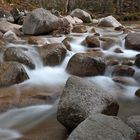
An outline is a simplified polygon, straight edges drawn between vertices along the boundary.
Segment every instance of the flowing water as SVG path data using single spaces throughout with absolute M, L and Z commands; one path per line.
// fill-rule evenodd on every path
M 16 89 L 17 98 L 23 94 L 25 94 L 21 90 L 21 88 L 25 88 L 33 86 L 34 87 L 39 87 L 44 89 L 51 93 L 61 92 L 67 80 L 70 75 L 65 70 L 66 67 L 69 60 L 75 53 L 87 51 L 88 48 L 80 44 L 89 33 L 82 34 L 72 34 L 70 35 L 76 39 L 71 42 L 72 51 L 67 51 L 67 55 L 65 59 L 62 64 L 54 67 L 44 66 L 36 48 L 33 46 L 26 44 L 22 45 L 20 44 L 10 44 L 6 47 L 10 47 L 14 46 L 28 49 L 27 53 L 33 61 L 36 66 L 36 70 L 31 70 L 26 67 L 25 68 L 29 76 L 29 80 L 26 81 L 16 86 L 17 90 Z M 11 109 L 4 113 L 0 113 L 0 140 L 12 140 L 17 139 L 23 136 L 21 135 L 43 122 L 47 122 L 55 113 L 56 115 L 57 108 L 57 104 L 59 97 L 57 99 L 55 98 L 53 104 L 37 105 L 21 108 Z M 94 83 L 105 90 L 110 92 L 113 96 L 117 97 L 118 101 L 120 104 L 119 116 L 123 119 L 130 115 L 140 114 L 139 105 L 140 107 L 140 100 L 134 95 L 135 91 L 139 88 L 139 83 L 135 79 L 126 77 L 132 84 L 128 85 L 123 85 L 112 80 L 111 75 L 112 67 L 108 67 L 106 71 L 104 76 L 84 77 Z M 116 58 L 119 60 L 125 59 L 129 59 L 133 60 L 134 58 L 139 52 L 131 50 L 127 50 L 124 48 L 125 36 L 122 32 L 115 31 L 110 28 L 100 29 L 102 28 L 96 28 L 97 32 L 101 34 L 101 36 L 108 37 L 116 37 L 119 41 L 115 44 L 108 50 L 103 50 L 106 56 L 112 58 Z M 65 37 L 57 38 L 51 38 L 50 36 L 48 37 L 49 42 L 61 42 Z M 124 53 L 114 53 L 114 48 L 118 47 L 122 49 Z M 138 73 L 139 70 L 135 68 Z

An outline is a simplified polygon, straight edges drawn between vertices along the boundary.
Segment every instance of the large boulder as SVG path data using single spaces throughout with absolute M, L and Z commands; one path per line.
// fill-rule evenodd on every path
M 28 13 L 24 20 L 23 27 L 23 32 L 24 34 L 35 35 L 43 34 L 52 32 L 54 30 L 59 28 L 57 27 L 59 27 L 61 23 L 59 22 L 61 22 L 60 18 L 59 18 L 51 13 L 51 12 L 42 8 L 39 8 L 32 11 L 33 12 Z
M 100 19 L 98 25 L 98 26 L 103 27 L 116 27 L 123 26 L 112 16 L 108 16 L 104 18 L 102 18 Z
M 35 67 L 35 65 L 31 59 L 32 58 L 29 58 L 23 49 L 14 47 L 10 47 L 6 49 L 4 53 L 4 57 L 3 55 L 4 59 L 4 61 L 15 61 L 23 64 L 27 66 L 32 69 L 36 68 Z
M 103 53 L 101 52 L 94 52 L 90 53 L 78 53 L 72 56 L 72 57 L 69 61 L 66 69 L 69 73 L 77 76 L 91 76 L 100 75 L 104 74 L 106 66 Z
M 64 59 L 67 51 L 64 45 L 60 43 L 51 43 L 53 44 L 44 45 L 43 47 L 39 48 L 39 50 L 41 57 L 43 60 L 44 65 L 55 66 L 55 65 L 59 65 Z
M 117 115 L 119 107 L 118 103 L 116 101 L 110 93 L 107 93 L 100 88 L 98 87 L 94 84 L 84 79 L 78 77 L 72 76 L 67 81 L 62 94 L 60 98 L 60 101 L 58 106 L 57 119 L 70 131 L 71 131 L 80 123 L 88 117 L 91 113 L 92 112 L 97 113 L 101 113 L 109 115 Z
M 126 37 L 125 46 L 126 48 L 134 50 L 140 50 L 140 33 L 129 33 Z
M 3 62 L 5 63 L 0 63 L 0 84 L 1 88 L 3 86 L 9 86 L 11 85 L 20 83 L 28 79 L 29 78 L 23 66 L 21 66 L 23 65 L 17 62 Z
M 9 31 L 10 30 L 14 31 L 15 29 L 18 30 L 22 27 L 21 26 L 16 24 L 13 24 L 9 22 L 5 21 L 0 21 L 0 31 L 3 33 L 5 33 Z
M 93 114 L 90 116 L 77 127 L 70 135 L 68 139 L 69 140 L 134 140 L 136 136 L 136 134 L 134 130 L 133 130 L 118 118 L 119 117 L 108 116 L 101 114 L 96 114 L 98 115 Z
M 136 115 L 134 116 L 130 116 L 127 120 L 127 124 L 134 130 L 138 133 L 140 134 L 140 115 Z
M 76 17 L 82 20 L 83 22 L 88 23 L 92 22 L 92 18 L 91 18 L 90 14 L 83 10 L 76 8 L 78 9 L 73 10 L 70 15 L 73 17 Z

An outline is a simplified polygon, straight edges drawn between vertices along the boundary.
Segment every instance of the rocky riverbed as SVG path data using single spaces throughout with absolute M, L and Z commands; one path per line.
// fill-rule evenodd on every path
M 62 16 L 56 11 L 53 13 L 42 8 L 38 8 L 28 13 L 15 9 L 10 13 L 5 16 L 5 12 L 0 19 L 0 95 L 0 140 L 11 140 L 15 139 L 26 140 L 87 140 L 116 140 L 120 139 L 125 140 L 140 140 L 140 112 L 139 108 L 140 104 L 140 30 L 140 24 L 127 25 L 123 25 L 112 16 L 105 17 L 101 19 L 92 19 L 90 14 L 80 9 L 75 9 L 70 15 Z

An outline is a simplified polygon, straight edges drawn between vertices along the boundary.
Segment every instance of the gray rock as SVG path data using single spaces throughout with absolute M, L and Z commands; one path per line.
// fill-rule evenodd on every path
M 41 57 L 43 60 L 44 65 L 55 66 L 55 65 L 59 65 L 64 59 L 67 51 L 64 45 L 60 43 L 51 43 L 53 44 L 49 44 L 42 46 L 44 47 L 39 48 L 39 50 Z
M 29 78 L 23 66 L 21 66 L 23 65 L 17 62 L 3 62 L 5 63 L 0 63 L 0 87 L 14 85 L 12 84 L 17 84 L 22 82 L 28 79 L 29 79 Z
M 127 124 L 134 130 L 138 133 L 140 133 L 140 115 L 135 115 L 137 116 L 130 116 L 127 120 Z
M 98 36 L 92 35 L 91 36 L 87 36 L 85 40 L 88 45 L 88 47 L 94 47 L 92 48 L 100 47 L 100 41 Z
M 6 32 L 3 36 L 3 38 L 7 41 L 11 43 L 13 43 L 21 39 L 12 31 L 10 30 Z
M 75 27 L 74 25 L 72 32 L 77 33 L 86 33 L 87 31 L 87 27 L 83 25 L 76 25 Z
M 91 53 L 78 53 L 72 56 L 72 57 L 69 61 L 66 69 L 69 73 L 77 76 L 91 76 L 100 75 L 104 74 L 106 66 L 104 58 L 104 54 L 101 52 L 93 52 Z
M 134 50 L 140 50 L 140 33 L 129 33 L 126 37 L 125 46 L 126 48 Z
M 84 79 L 78 77 L 72 76 L 67 81 L 62 94 L 60 98 L 60 103 L 59 101 L 57 116 L 58 121 L 62 123 L 70 132 L 89 116 L 92 112 L 97 113 L 101 113 L 109 115 L 117 115 L 119 107 L 118 103 L 116 101 L 112 96 L 111 94 L 104 91 L 100 88 L 98 87 L 94 84 Z
M 135 73 L 135 69 L 133 67 L 126 65 L 119 65 L 117 66 L 116 66 L 112 72 L 112 76 L 124 76 L 133 77 L 134 73 Z
M 22 27 L 20 25 L 9 23 L 11 22 L 4 21 L 0 21 L 0 31 L 3 33 L 5 33 L 9 31 L 9 30 L 13 30 L 12 31 L 16 29 L 18 30 Z
M 51 13 L 51 12 L 42 8 L 39 8 L 32 11 L 33 12 L 28 13 L 24 20 L 23 27 L 23 33 L 25 34 L 36 35 L 48 33 L 52 32 L 54 30 L 58 29 L 59 25 L 60 27 L 61 22 L 60 18 L 59 18 Z
M 78 9 L 73 10 L 70 15 L 73 17 L 76 17 L 82 20 L 83 22 L 88 23 L 92 22 L 92 18 L 91 18 L 90 14 L 83 10 L 76 8 Z
M 25 50 L 20 49 L 22 48 L 11 47 L 9 49 L 8 47 L 4 53 L 4 54 L 3 58 L 4 56 L 4 61 L 15 61 L 23 64 L 27 66 L 32 69 L 36 68 L 35 67 L 35 65 L 32 61 L 31 58 L 28 57 L 24 51 Z
M 104 18 L 102 18 L 100 19 L 98 25 L 98 26 L 105 27 L 116 27 L 123 26 L 112 16 L 108 16 Z
M 70 135 L 68 139 L 69 140 L 134 140 L 136 136 L 136 135 L 135 131 L 134 131 L 117 117 L 102 115 L 104 114 L 93 114 L 90 116 L 77 127 Z

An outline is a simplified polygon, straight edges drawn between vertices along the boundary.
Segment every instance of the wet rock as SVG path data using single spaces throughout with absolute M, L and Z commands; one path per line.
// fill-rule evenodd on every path
M 112 74 L 112 76 L 125 76 L 132 77 L 134 75 L 135 71 L 132 67 L 125 65 L 119 65 L 121 66 L 116 66 L 113 71 Z
M 99 52 L 94 52 L 96 53 L 78 53 L 73 56 L 72 57 L 69 61 L 66 69 L 69 73 L 74 75 L 81 76 L 91 76 L 100 75 L 104 74 L 106 66 L 104 59 L 104 57 L 103 53 Z
M 135 93 L 136 96 L 139 97 L 140 97 L 140 89 L 138 89 Z
M 126 37 L 125 46 L 126 48 L 134 50 L 140 50 L 140 33 L 129 33 Z
M 114 46 L 115 44 L 119 44 L 120 42 L 118 38 L 114 37 L 99 37 L 100 41 L 101 41 L 102 47 L 104 50 L 107 50 Z
M 57 117 L 58 121 L 62 123 L 69 131 L 71 131 L 76 127 L 83 121 L 93 112 L 96 114 L 97 113 L 101 113 L 109 115 L 117 115 L 119 106 L 118 104 L 112 96 L 108 93 L 107 93 L 94 84 L 84 79 L 78 77 L 72 76 L 67 81 L 62 94 L 60 98 L 60 101 L 58 107 Z
M 95 27 L 93 27 L 90 32 L 92 33 L 96 33 L 96 31 Z
M 87 36 L 85 40 L 89 47 L 100 47 L 100 42 L 99 37 L 98 37 L 94 35 L 90 35 L 92 36 Z
M 46 39 L 44 37 L 38 36 L 30 36 L 28 39 L 28 43 L 34 45 L 44 45 L 48 43 Z
M 135 61 L 134 65 L 135 64 L 139 69 L 140 67 L 140 55 L 137 55 Z
M 0 63 L 0 84 L 1 88 L 3 86 L 9 86 L 11 85 L 20 83 L 28 79 L 29 78 L 23 66 L 21 66 L 23 65 L 17 62 L 3 62 L 5 63 Z
M 86 26 L 82 25 L 77 25 L 73 27 L 72 32 L 77 33 L 86 33 L 87 31 L 87 30 Z
M 39 48 L 39 51 L 44 63 L 44 65 L 54 66 L 57 65 L 61 64 L 65 57 L 67 51 L 64 45 L 60 43 L 55 43 L 51 44 L 45 45 L 43 47 Z
M 61 20 L 61 27 L 60 25 L 59 29 L 62 33 L 63 34 L 69 34 L 71 31 L 73 27 L 71 23 L 69 23 L 65 18 Z
M 117 53 L 123 53 L 123 50 L 120 48 L 115 48 L 114 52 Z
M 133 130 L 117 117 L 103 115 L 103 114 L 93 114 L 90 116 L 77 127 L 70 135 L 68 139 L 69 140 L 86 140 L 84 139 L 91 140 L 126 140 L 134 140 L 136 136 L 136 134 L 134 130 Z
M 25 34 L 34 35 L 38 35 L 52 32 L 54 30 L 59 29 L 57 28 L 61 25 L 60 20 L 60 18 L 59 18 L 51 13 L 51 12 L 42 8 L 37 8 L 39 9 L 36 9 L 29 13 L 27 15 L 25 18 L 23 25 L 23 33 Z
M 123 31 L 124 29 L 124 27 L 122 26 L 118 26 L 117 28 L 116 26 L 114 30 L 119 31 Z
M 32 60 L 28 57 L 24 51 L 25 50 L 20 49 L 22 48 L 11 47 L 9 48 L 7 48 L 4 53 L 4 61 L 15 61 L 23 64 L 27 66 L 32 69 L 36 68 L 35 67 L 35 65 Z
M 78 9 L 73 10 L 70 15 L 73 17 L 76 17 L 82 20 L 83 22 L 88 23 L 92 22 L 92 18 L 91 18 L 90 14 L 83 10 L 76 8 Z
M 70 42 L 74 40 L 74 38 L 70 37 L 66 37 L 62 42 L 70 52 L 71 50 L 71 46 Z
M 99 22 L 98 26 L 103 27 L 116 27 L 123 26 L 112 16 L 108 16 L 104 18 L 101 18 L 99 21 Z
M 134 130 L 138 133 L 140 133 L 140 115 L 136 115 L 134 116 L 130 116 L 127 120 L 127 124 Z
M 13 43 L 21 39 L 12 31 L 10 30 L 6 32 L 3 36 L 3 38 L 7 41 L 11 43 Z
M 112 59 L 107 61 L 107 65 L 114 66 L 114 65 L 118 65 L 119 63 L 119 61 L 115 59 Z
M 12 30 L 13 32 L 14 29 L 18 29 L 18 30 L 22 27 L 20 25 L 9 23 L 11 22 L 4 21 L 0 21 L 0 30 L 2 33 L 6 33 L 7 31 Z
M 8 12 L 2 9 L 0 9 L 0 20 L 9 21 L 7 22 L 12 22 L 13 24 L 14 20 L 14 19 L 12 15 Z

